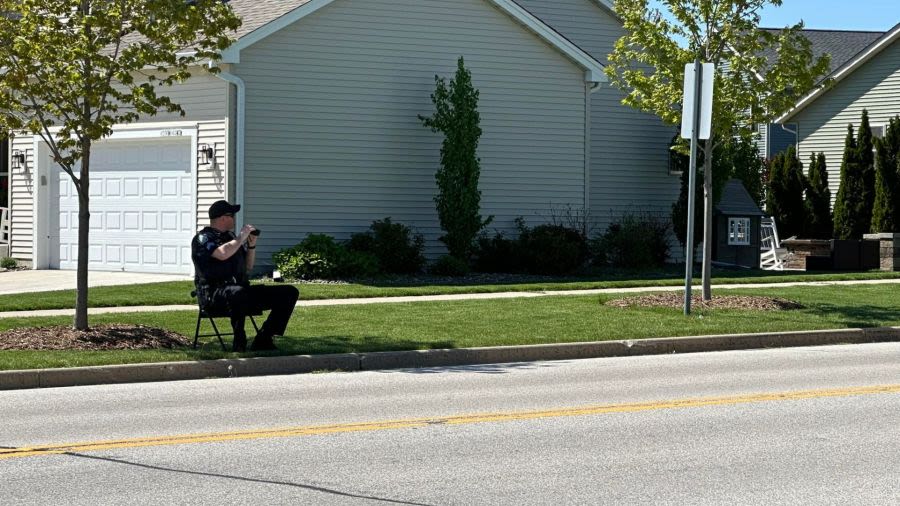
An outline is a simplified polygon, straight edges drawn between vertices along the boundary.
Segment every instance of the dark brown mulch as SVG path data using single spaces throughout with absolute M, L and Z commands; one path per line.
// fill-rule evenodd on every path
M 126 350 L 149 349 L 170 349 L 190 345 L 189 341 L 182 335 L 163 329 L 141 326 L 111 324 L 107 325 L 97 325 L 86 331 L 79 331 L 67 326 L 13 329 L 0 333 L 0 350 Z
M 693 308 L 702 309 L 745 309 L 765 311 L 793 310 L 804 308 L 800 303 L 780 298 L 760 296 L 713 296 L 710 301 L 703 301 L 702 296 L 692 294 L 691 303 Z M 638 296 L 609 300 L 606 305 L 625 308 L 634 306 L 645 307 L 657 307 L 682 308 L 684 303 L 684 292 L 672 292 L 670 293 Z

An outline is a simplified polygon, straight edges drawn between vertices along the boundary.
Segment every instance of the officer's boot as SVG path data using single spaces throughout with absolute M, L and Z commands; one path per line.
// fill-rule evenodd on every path
M 264 323 L 251 344 L 250 349 L 252 351 L 272 351 L 278 349 L 273 342 L 273 336 L 271 332 L 267 330 L 266 326 Z

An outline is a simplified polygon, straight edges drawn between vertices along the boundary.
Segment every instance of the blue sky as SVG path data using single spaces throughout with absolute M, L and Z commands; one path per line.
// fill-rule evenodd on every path
M 900 22 L 900 0 L 783 0 L 781 7 L 767 6 L 762 10 L 760 27 L 782 27 L 795 24 L 802 19 L 808 29 L 819 29 L 875 31 L 886 31 Z M 651 4 L 659 1 L 652 0 Z
M 784 0 L 781 7 L 767 6 L 761 13 L 761 27 L 781 27 L 794 24 L 802 19 L 808 29 L 824 29 L 878 31 L 886 31 L 900 22 L 900 0 Z

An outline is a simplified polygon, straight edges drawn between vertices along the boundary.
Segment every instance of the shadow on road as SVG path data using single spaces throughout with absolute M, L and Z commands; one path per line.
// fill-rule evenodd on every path
M 266 480 L 221 474 L 177 469 L 138 463 L 109 457 L 102 457 L 70 452 L 66 452 L 65 455 L 82 458 L 132 466 L 153 470 L 193 475 L 228 479 L 249 482 L 293 487 L 347 497 L 380 501 L 395 504 L 422 506 L 432 506 L 427 504 L 356 494 L 315 486 L 288 482 Z

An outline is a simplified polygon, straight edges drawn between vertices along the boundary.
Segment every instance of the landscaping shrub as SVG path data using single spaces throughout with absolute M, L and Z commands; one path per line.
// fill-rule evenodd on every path
M 807 237 L 817 239 L 830 239 L 833 232 L 833 224 L 830 206 L 831 193 L 828 184 L 828 176 L 825 153 L 811 153 L 809 172 L 807 180 L 808 184 L 806 191 L 805 204 L 807 215 L 807 223 L 806 232 Z
M 464 261 L 456 257 L 449 255 L 442 255 L 430 268 L 430 273 L 437 275 L 448 276 L 462 276 L 469 273 L 469 265 Z
M 3 257 L 0 261 L 0 268 L 9 269 L 14 269 L 17 265 L 17 261 L 10 257 Z
M 779 231 L 779 235 L 785 238 L 802 235 L 808 232 L 805 228 L 807 215 L 804 200 L 804 191 L 807 185 L 802 164 L 797 157 L 794 146 L 789 146 L 786 152 L 777 154 L 772 161 L 769 176 L 766 204 L 766 212 L 775 219 Z
M 419 272 L 425 263 L 425 259 L 423 255 L 424 245 L 424 238 L 419 234 L 415 234 L 411 228 L 399 223 L 392 223 L 388 216 L 383 220 L 378 220 L 373 222 L 368 232 L 353 234 L 348 245 L 349 250 L 373 255 L 377 260 L 380 270 L 384 273 L 406 274 Z
M 582 231 L 576 230 L 561 225 L 543 224 L 530 229 L 524 225 L 522 218 L 517 218 L 517 223 L 520 233 L 518 241 L 521 253 L 521 258 L 524 269 L 529 273 L 557 275 L 570 273 L 583 265 L 588 257 L 587 241 Z
M 876 139 L 877 154 L 876 173 L 876 190 L 871 229 L 871 233 L 892 232 L 900 231 L 900 177 L 900 116 L 890 119 L 882 139 Z
M 651 215 L 643 215 L 625 214 L 617 221 L 609 225 L 604 233 L 591 241 L 590 245 L 593 256 L 593 264 L 600 266 L 609 264 L 617 267 L 632 268 L 642 268 L 662 266 L 668 258 L 671 246 L 668 239 L 668 232 L 669 224 L 662 219 Z
M 441 165 L 435 176 L 439 193 L 434 198 L 441 227 L 445 234 L 439 238 L 446 246 L 451 255 L 466 260 L 470 257 L 477 235 L 493 220 L 492 216 L 483 219 L 480 213 L 481 193 L 478 189 L 481 168 L 477 150 L 482 131 L 480 127 L 480 115 L 478 111 L 479 91 L 473 86 L 471 72 L 465 67 L 464 58 L 460 56 L 454 78 L 448 84 L 446 79 L 435 75 L 436 88 L 431 98 L 435 106 L 435 114 L 429 118 L 419 115 L 423 125 L 435 133 L 440 132 L 444 134 L 440 155 Z
M 300 243 L 293 247 L 280 250 L 272 256 L 277 269 L 288 279 L 322 279 L 345 278 L 375 276 L 378 272 L 378 262 L 374 255 L 365 252 L 351 251 L 331 237 L 323 234 L 311 234 Z
M 483 234 L 478 240 L 473 260 L 474 271 L 480 272 L 501 273 L 514 273 L 522 271 L 520 245 L 518 241 L 506 238 L 503 232 L 498 232 L 492 237 Z
M 834 207 L 834 239 L 859 239 L 872 229 L 873 213 L 876 197 L 875 183 L 876 179 L 874 147 L 874 138 L 869 124 L 868 113 L 864 108 L 857 137 L 854 138 L 853 124 L 848 125 L 848 133 L 846 139 L 839 187 Z

